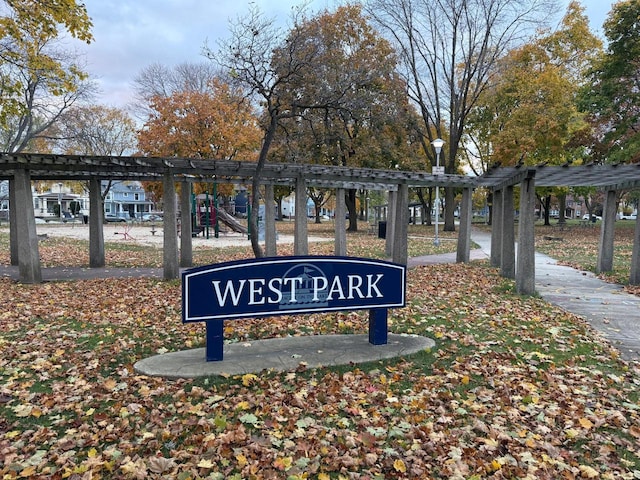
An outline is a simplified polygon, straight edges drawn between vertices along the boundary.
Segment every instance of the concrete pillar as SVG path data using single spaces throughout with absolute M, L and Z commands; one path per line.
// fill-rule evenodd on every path
M 502 201 L 502 230 L 501 253 L 501 276 L 508 278 L 515 278 L 516 263 L 515 260 L 515 243 L 514 220 L 514 209 L 513 186 L 508 186 L 503 190 Z
M 503 224 L 502 220 L 503 208 L 502 198 L 504 193 L 500 190 L 493 190 L 492 222 L 491 247 L 490 262 L 491 266 L 498 267 L 501 265 L 502 243 L 502 233 Z
M 470 259 L 471 231 L 472 217 L 472 188 L 464 188 L 462 195 L 461 212 L 457 247 L 456 262 L 461 263 L 468 263 Z
M 334 252 L 336 256 L 347 256 L 346 224 L 346 203 L 345 196 L 346 190 L 342 188 L 336 188 L 335 231 L 335 247 Z
M 393 234 L 395 227 L 394 227 L 396 216 L 397 191 L 388 191 L 388 205 L 386 219 L 386 229 L 385 252 L 385 256 L 390 259 L 393 255 L 393 250 L 394 236 Z
M 16 170 L 14 179 L 15 195 L 15 203 L 9 207 L 15 211 L 12 219 L 16 224 L 16 228 L 18 251 L 19 277 L 20 281 L 24 283 L 42 283 L 42 275 L 40 262 L 38 241 L 35 223 L 35 220 L 30 174 L 28 170 Z
M 178 278 L 179 274 L 178 257 L 177 224 L 176 199 L 176 195 L 174 179 L 172 172 L 167 172 L 164 174 L 163 187 L 163 208 L 164 212 L 163 219 L 163 279 L 170 280 Z
M 193 266 L 192 218 L 191 213 L 191 183 L 186 181 L 181 181 L 180 202 L 180 217 L 181 221 L 180 244 L 180 266 L 184 268 L 188 268 Z
M 295 214 L 294 237 L 294 255 L 308 255 L 308 247 L 307 202 L 306 182 L 304 178 L 301 176 L 296 179 L 295 190 Z
M 393 248 L 392 261 L 399 264 L 406 265 L 408 260 L 408 224 L 409 220 L 408 201 L 408 185 L 404 184 L 399 184 L 396 199 L 395 218 L 393 230 L 391 233 L 393 236 Z
M 276 216 L 274 185 L 268 183 L 265 187 L 265 217 L 264 221 L 265 227 L 265 256 L 277 256 L 277 241 L 276 224 L 275 220 Z
M 101 188 L 101 180 L 97 178 L 91 178 L 89 182 L 89 264 L 90 268 L 101 268 L 105 266 L 105 256 L 104 233 L 103 225 L 104 221 L 104 212 Z
M 632 285 L 640 285 L 640 215 L 636 219 L 634 234 L 633 250 L 632 253 L 631 268 L 629 284 Z
M 535 173 L 533 170 L 526 179 L 521 182 L 520 187 L 520 204 L 519 227 L 516 272 L 516 289 L 519 294 L 526 295 L 533 295 L 535 292 L 535 233 L 534 229 L 535 221 Z
M 16 199 L 16 194 L 15 181 L 12 177 L 9 181 L 9 203 L 10 207 L 9 211 L 10 251 L 10 263 L 14 266 L 19 266 L 18 238 L 17 231 L 17 223 L 16 219 L 18 203 Z
M 596 269 L 597 273 L 613 271 L 614 232 L 616 212 L 616 190 L 607 190 L 603 212 L 603 217 L 599 247 L 597 268 Z

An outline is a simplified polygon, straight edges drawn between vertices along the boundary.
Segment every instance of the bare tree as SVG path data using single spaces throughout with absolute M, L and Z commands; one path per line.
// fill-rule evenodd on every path
M 132 107 L 137 116 L 146 120 L 152 111 L 151 105 L 155 97 L 168 97 L 178 92 L 190 92 L 209 93 L 213 92 L 212 81 L 221 77 L 220 70 L 209 62 L 200 63 L 184 63 L 171 67 L 156 62 L 145 67 L 138 73 L 133 82 L 135 97 Z
M 50 38 L 40 41 L 34 39 L 31 47 L 38 49 L 41 55 L 57 60 L 57 69 L 49 71 L 38 62 L 28 59 L 32 54 L 26 48 L 24 62 L 16 61 L 12 64 L 6 63 L 2 66 L 4 73 L 18 79 L 20 90 L 15 97 L 15 107 L 8 112 L 2 111 L 3 123 L 0 133 L 0 147 L 4 151 L 18 152 L 36 148 L 34 142 L 43 137 L 43 133 L 58 121 L 63 114 L 74 105 L 91 98 L 95 92 L 95 84 L 87 79 L 80 66 L 78 56 L 71 52 L 60 50 L 57 39 Z M 60 72 L 65 72 L 63 77 L 59 77 Z
M 95 105 L 91 106 L 80 106 L 72 108 L 61 115 L 58 123 L 45 133 L 53 149 L 66 154 L 116 156 L 130 154 L 135 151 L 137 143 L 136 125 L 132 118 L 124 111 L 116 108 Z
M 293 27 L 289 32 L 277 27 L 274 20 L 267 18 L 254 4 L 246 15 L 230 23 L 230 38 L 220 42 L 216 51 L 205 45 L 204 54 L 222 68 L 236 84 L 246 89 L 247 95 L 263 107 L 262 123 L 264 134 L 252 183 L 251 199 L 252 213 L 249 218 L 251 244 L 256 257 L 264 256 L 258 237 L 259 188 L 261 181 L 261 175 L 280 120 L 296 116 L 301 104 L 310 109 L 316 104 L 315 100 L 304 98 L 291 99 L 287 93 L 292 90 L 291 85 L 295 85 L 313 65 L 318 53 L 306 43 L 299 26 L 303 18 L 301 12 L 294 12 Z
M 64 112 L 56 123 L 43 132 L 43 137 L 48 143 L 51 150 L 60 152 L 64 154 L 87 155 L 118 156 L 132 153 L 136 149 L 137 141 L 136 126 L 134 121 L 125 111 L 116 108 L 94 105 L 92 106 L 78 106 Z M 103 186 L 102 194 L 103 202 L 115 182 L 109 179 Z M 89 193 L 89 182 L 82 182 L 82 188 L 85 192 Z
M 459 149 L 468 115 L 480 95 L 490 81 L 494 65 L 506 50 L 529 36 L 552 12 L 553 0 L 368 0 L 368 10 L 373 19 L 394 42 L 403 63 L 410 98 L 418 107 L 424 123 L 424 133 L 429 143 L 437 137 L 445 139 L 444 164 L 447 173 L 457 173 Z M 445 230 L 454 231 L 455 190 L 448 188 L 445 193 Z M 427 148 L 428 156 L 435 165 L 435 157 L 431 148 Z

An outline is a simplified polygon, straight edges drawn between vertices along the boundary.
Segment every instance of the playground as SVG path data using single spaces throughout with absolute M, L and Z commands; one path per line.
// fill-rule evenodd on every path
M 105 242 L 123 242 L 161 247 L 163 243 L 163 225 L 159 223 L 138 222 L 134 223 L 110 223 L 103 226 Z M 193 248 L 243 246 L 251 246 L 244 226 L 244 233 L 235 231 L 224 224 L 226 228 L 220 228 L 216 238 L 214 226 L 210 226 L 208 236 L 205 228 L 197 235 L 192 236 Z M 37 224 L 36 231 L 40 238 L 66 238 L 82 240 L 89 240 L 89 225 L 78 223 L 59 224 L 55 223 Z M 278 234 L 278 244 L 292 244 L 294 240 L 293 232 Z M 312 235 L 308 239 L 313 242 L 320 241 L 329 241 L 333 239 L 322 236 Z

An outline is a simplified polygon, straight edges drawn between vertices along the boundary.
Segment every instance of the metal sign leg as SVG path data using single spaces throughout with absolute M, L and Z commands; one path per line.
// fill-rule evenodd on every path
M 387 344 L 388 330 L 387 317 L 388 309 L 384 308 L 377 309 L 369 309 L 369 343 L 376 345 L 382 345 Z
M 206 320 L 206 344 L 205 348 L 206 352 L 206 361 L 223 361 L 223 345 L 224 341 L 223 334 L 224 330 L 223 325 L 224 320 Z

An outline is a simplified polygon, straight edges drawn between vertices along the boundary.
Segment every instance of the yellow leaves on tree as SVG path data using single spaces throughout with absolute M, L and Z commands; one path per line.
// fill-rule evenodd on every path
M 157 96 L 153 98 L 151 107 L 154 111 L 138 135 L 138 146 L 141 153 L 151 156 L 172 156 L 192 158 L 223 159 L 237 159 L 247 161 L 256 161 L 262 135 L 252 108 L 240 92 L 219 81 L 213 81 L 209 91 L 179 91 L 167 97 Z M 145 184 L 145 188 L 151 189 L 159 200 L 162 196 L 162 184 Z M 234 187 L 230 186 L 218 190 L 219 194 L 231 194 Z M 211 185 L 201 187 L 196 186 L 195 193 L 211 190 Z
M 479 136 L 490 140 L 492 160 L 508 166 L 523 158 L 529 165 L 542 162 L 563 163 L 567 160 L 567 151 L 573 137 L 587 126 L 575 103 L 575 96 L 583 80 L 583 73 L 591 59 L 595 58 L 601 47 L 601 41 L 589 31 L 589 24 L 583 8 L 576 2 L 571 2 L 559 28 L 551 33 L 545 32 L 529 42 L 511 50 L 498 61 L 496 72 L 489 87 L 479 98 L 479 107 L 470 118 L 473 128 Z
M 37 29 L 50 36 L 56 36 L 58 27 L 62 24 L 72 36 L 88 43 L 93 39 L 90 30 L 92 25 L 84 3 L 79 3 L 75 0 L 52 0 L 44 2 L 35 2 L 31 0 L 15 0 L 9 3 L 14 15 L 4 15 L 0 20 L 0 37 L 10 36 L 18 38 L 23 35 L 25 26 L 31 29 Z
M 13 122 L 22 126 L 5 139 L 5 150 L 16 151 L 34 147 L 28 143 L 57 118 L 58 114 L 70 106 L 83 92 L 82 86 L 88 75 L 80 68 L 77 56 L 59 43 L 65 31 L 78 39 L 88 43 L 92 40 L 91 23 L 85 5 L 74 0 L 54 0 L 43 2 L 28 0 L 17 0 L 3 3 L 5 7 L 0 18 L 0 40 L 2 44 L 2 88 L 0 92 L 0 126 L 5 127 Z M 34 106 L 49 98 L 47 106 L 52 107 L 50 96 L 66 98 L 47 113 L 52 118 L 39 118 L 37 123 L 27 119 L 33 114 Z

